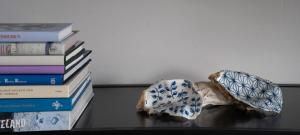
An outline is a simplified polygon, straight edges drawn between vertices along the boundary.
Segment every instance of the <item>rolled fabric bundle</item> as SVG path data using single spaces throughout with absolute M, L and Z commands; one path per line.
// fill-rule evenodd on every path
M 248 110 L 254 110 L 266 113 L 267 114 L 276 114 L 280 113 L 282 109 L 283 99 L 281 90 L 279 86 L 275 84 L 270 81 L 257 76 L 242 72 L 227 70 L 222 70 L 209 76 L 209 78 L 215 86 L 222 90 L 225 97 L 235 99 L 234 103 L 239 105 L 242 108 Z
M 200 95 L 195 91 L 194 83 L 188 80 L 178 79 L 174 79 L 172 80 L 163 80 L 150 86 L 150 87 L 143 91 L 136 106 L 139 111 L 145 111 L 149 114 L 157 114 L 164 113 L 168 114 L 172 116 L 182 117 L 188 119 L 195 119 L 200 113 L 202 109 L 202 99 Z

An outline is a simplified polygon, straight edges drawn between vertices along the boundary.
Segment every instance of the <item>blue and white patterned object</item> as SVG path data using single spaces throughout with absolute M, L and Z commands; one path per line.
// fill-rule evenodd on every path
M 176 116 L 183 117 L 189 119 L 194 119 L 200 114 L 202 107 L 202 100 L 199 94 L 195 91 L 194 84 L 190 81 L 188 80 L 177 79 L 173 80 L 163 80 L 157 83 L 150 86 L 145 92 L 145 103 L 144 105 L 145 109 L 149 110 L 149 113 L 166 113 L 172 116 Z
M 282 94 L 280 87 L 270 81 L 261 78 L 257 76 L 248 74 L 249 73 L 226 70 L 223 70 L 219 72 L 219 76 L 215 79 L 220 85 L 224 87 L 226 91 L 236 99 L 254 108 L 255 109 L 270 112 L 281 113 L 283 101 Z
M 70 123 L 70 111 L 59 111 L 55 112 L 30 112 L 14 113 L 14 119 L 19 120 L 19 119 L 23 119 L 27 121 L 26 122 L 25 127 L 15 128 L 14 127 L 14 132 L 27 131 L 35 131 L 54 130 L 64 130 L 69 129 Z

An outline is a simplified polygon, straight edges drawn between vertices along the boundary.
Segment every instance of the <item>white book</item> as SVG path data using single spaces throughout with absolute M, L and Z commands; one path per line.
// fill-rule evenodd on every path
M 65 65 L 65 56 L 63 55 L 50 55 L 52 56 L 46 55 L 42 55 L 44 56 L 0 56 L 0 65 Z
M 76 63 L 76 59 L 78 62 L 78 58 L 82 58 L 84 53 L 83 41 L 80 44 L 69 53 L 64 55 L 45 55 L 35 56 L 31 55 L 21 56 L 0 56 L 0 65 L 7 65 L 11 66 L 16 65 L 57 65 L 63 65 L 67 67 L 66 70 L 73 64 Z
M 91 51 L 89 50 L 87 51 L 86 51 L 84 55 L 82 57 L 78 57 L 78 58 L 74 60 L 65 67 L 66 69 L 66 73 L 64 75 L 64 80 L 66 80 L 70 77 L 79 69 L 91 61 Z M 73 62 L 76 61 L 76 63 Z
M 0 42 L 57 42 L 61 41 L 66 37 L 72 33 L 72 24 L 70 23 L 0 23 Z
M 73 46 L 79 43 L 81 41 L 77 40 L 79 39 L 78 35 L 79 31 L 73 31 L 71 35 L 67 37 L 60 42 L 0 42 L 0 54 L 1 56 L 18 55 L 63 55 Z

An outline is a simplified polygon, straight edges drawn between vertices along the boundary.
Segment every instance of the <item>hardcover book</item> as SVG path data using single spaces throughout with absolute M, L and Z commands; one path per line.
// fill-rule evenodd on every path
M 1 86 L 0 89 L 0 98 L 6 98 L 4 99 L 15 98 L 67 98 L 71 96 L 75 91 L 83 82 L 89 78 L 90 74 L 88 68 L 89 70 L 89 65 L 87 62 L 87 65 L 86 65 L 72 76 L 64 85 L 30 85 L 10 86 Z
M 41 75 L 33 74 L 0 74 L 0 86 L 13 85 L 62 85 L 64 82 L 63 74 L 39 74 Z
M 0 86 L 11 86 L 15 85 L 15 87 L 19 85 L 62 85 L 74 74 L 79 74 L 86 73 L 87 75 L 89 62 L 83 64 L 82 66 L 79 61 L 79 65 L 78 62 L 74 68 L 80 67 L 76 70 L 75 69 L 71 76 L 65 77 L 65 75 L 63 74 L 0 74 Z M 5 88 L 6 87 L 2 87 L 0 90 L 3 88 Z
M 72 24 L 70 23 L 0 23 L 0 42 L 58 42 L 60 41 L 72 33 Z
M 81 96 L 85 91 L 87 88 L 91 83 L 91 79 L 90 77 L 86 80 L 85 80 L 83 84 L 75 90 L 75 92 L 68 98 L 26 98 L 6 99 L 1 99 L 0 102 L 0 112 L 29 112 L 48 111 L 70 111 Z
M 71 35 L 64 39 L 60 42 L 14 42 L 0 42 L 0 55 L 4 56 L 17 55 L 15 56 L 22 55 L 64 55 L 66 51 L 70 49 L 73 45 L 78 44 L 79 40 L 78 33 L 78 31 L 73 31 Z
M 36 131 L 41 131 L 62 130 L 69 130 L 72 128 L 83 112 L 92 98 L 94 94 L 92 90 L 92 85 L 90 84 L 87 89 L 86 91 L 81 97 L 75 105 L 72 111 L 63 111 L 41 112 L 29 112 L 7 113 L 0 113 L 0 132 L 15 132 Z
M 43 66 L 37 65 L 13 65 L 9 66 L 7 65 L 3 65 L 1 66 L 0 67 L 0 74 L 64 74 L 65 72 L 65 66 L 61 65 L 41 65 Z
M 0 56 L 0 61 L 1 61 L 0 65 L 66 65 L 66 68 L 68 68 L 68 64 L 71 64 L 77 61 L 75 61 L 72 60 L 76 60 L 79 57 L 83 57 L 83 52 L 84 54 L 85 50 L 83 47 L 84 42 L 81 42 L 75 46 L 69 51 L 67 51 L 65 55 L 44 55 L 36 56 L 32 55 L 20 56 Z
M 64 78 L 68 78 L 67 75 L 73 73 L 68 71 L 73 71 L 73 67 L 76 67 L 76 65 L 82 63 L 82 61 L 87 61 L 90 59 L 90 55 L 91 51 L 87 50 L 88 51 L 85 51 L 83 55 L 78 54 L 74 56 L 70 59 L 68 64 L 66 65 L 1 65 L 1 62 L 0 65 L 0 74 L 65 74 L 66 77 Z M 83 52 L 78 52 L 81 53 Z M 1 60 L 1 55 L 0 58 Z

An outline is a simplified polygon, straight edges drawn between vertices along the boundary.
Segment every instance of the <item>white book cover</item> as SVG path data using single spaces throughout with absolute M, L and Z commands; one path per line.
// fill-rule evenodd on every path
M 83 41 L 79 46 L 78 44 L 78 48 L 74 49 L 71 53 L 63 55 L 44 55 L 36 56 L 32 55 L 18 56 L 0 56 L 0 65 L 10 66 L 25 65 L 47 65 L 66 66 L 66 70 L 72 65 L 77 62 L 81 60 L 88 51 L 85 51 L 84 47 L 83 49 Z M 70 59 L 73 57 L 73 58 L 71 61 Z
M 0 23 L 0 42 L 57 42 L 61 41 L 67 36 L 72 33 L 72 24 L 70 23 Z
M 65 38 L 63 41 L 59 42 L 0 42 L 0 56 L 21 55 L 64 55 L 67 50 L 73 46 L 74 46 L 80 42 L 78 35 L 78 32 L 80 31 L 73 31 L 72 34 Z
M 65 65 L 65 56 L 63 55 L 44 55 L 40 56 L 0 56 L 0 65 Z

